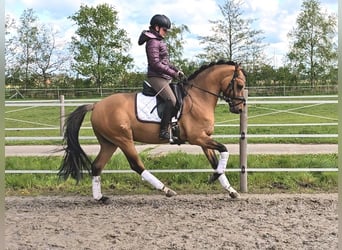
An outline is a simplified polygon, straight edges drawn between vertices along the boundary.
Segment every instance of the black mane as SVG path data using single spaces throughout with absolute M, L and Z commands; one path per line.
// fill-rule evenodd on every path
M 203 65 L 197 70 L 188 77 L 188 80 L 192 80 L 193 79 L 200 73 L 206 69 L 211 67 L 215 65 L 221 65 L 225 64 L 230 65 L 234 65 L 232 66 L 236 65 L 236 63 L 232 61 L 228 61 L 220 60 L 216 62 L 211 62 L 210 64 L 204 65 Z

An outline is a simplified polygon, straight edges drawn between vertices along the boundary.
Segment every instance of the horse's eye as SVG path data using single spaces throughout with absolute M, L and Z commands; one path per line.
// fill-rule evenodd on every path
M 242 84 L 237 84 L 237 87 L 240 92 L 244 87 L 244 85 Z

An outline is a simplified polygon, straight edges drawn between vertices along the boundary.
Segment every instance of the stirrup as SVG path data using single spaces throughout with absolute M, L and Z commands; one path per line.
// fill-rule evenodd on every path
M 170 135 L 168 131 L 166 130 L 161 130 L 159 136 L 160 139 L 168 139 L 169 140 L 170 139 Z

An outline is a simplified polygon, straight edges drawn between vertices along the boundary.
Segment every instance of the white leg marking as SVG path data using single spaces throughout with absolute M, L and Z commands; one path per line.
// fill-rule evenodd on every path
M 223 175 L 222 173 L 218 179 L 223 188 L 227 190 L 228 191 L 230 196 L 233 198 L 239 198 L 239 194 L 238 193 L 230 184 L 225 174 L 223 172 Z
M 99 176 L 93 176 L 92 179 L 92 186 L 93 198 L 96 200 L 100 200 L 102 198 L 101 187 L 101 177 Z
M 229 190 L 230 187 L 231 189 L 231 186 L 225 174 L 221 174 L 218 179 L 220 183 L 224 189 Z
M 152 174 L 149 171 L 145 170 L 144 170 L 141 175 L 143 179 L 144 180 L 148 182 L 157 189 L 161 191 L 164 186 L 164 184 Z
M 177 195 L 177 193 L 171 189 L 167 187 L 158 179 L 152 174 L 149 171 L 145 170 L 144 170 L 141 175 L 143 179 L 144 180 L 148 182 L 157 189 L 162 191 L 163 192 L 164 192 L 167 197 L 171 197 Z
M 216 172 L 220 174 L 224 173 L 226 168 L 229 157 L 229 153 L 227 152 L 222 152 L 221 151 L 220 156 L 219 162 L 217 167 Z

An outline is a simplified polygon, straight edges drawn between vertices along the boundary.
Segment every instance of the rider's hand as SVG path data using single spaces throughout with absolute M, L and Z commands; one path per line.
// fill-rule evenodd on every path
M 178 71 L 177 73 L 177 77 L 178 79 L 182 79 L 184 77 L 184 73 L 182 71 Z

